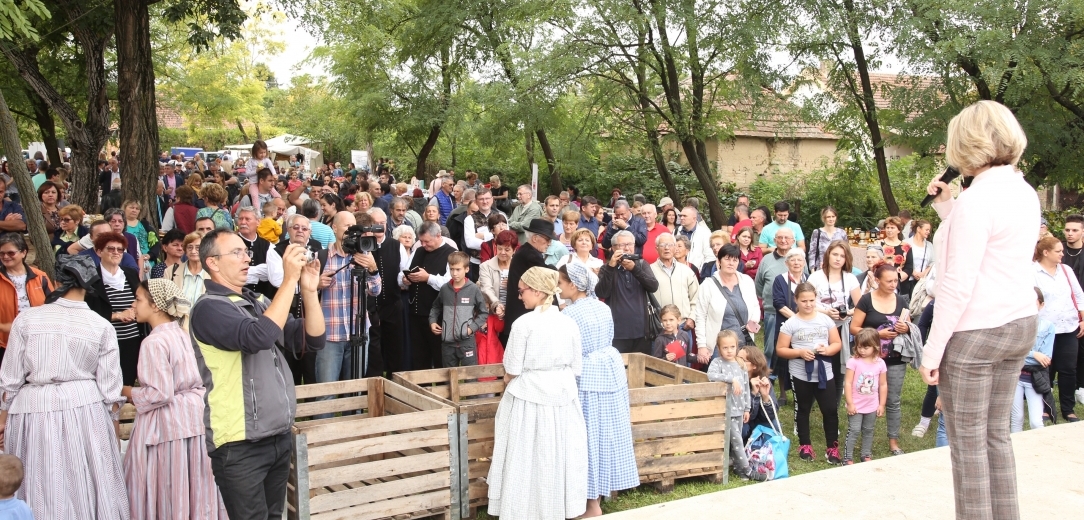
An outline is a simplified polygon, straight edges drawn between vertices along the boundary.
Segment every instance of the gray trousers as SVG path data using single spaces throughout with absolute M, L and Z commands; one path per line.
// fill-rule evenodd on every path
M 743 415 L 729 417 L 728 425 L 730 436 L 729 448 L 731 451 L 731 466 L 735 468 L 736 472 L 743 474 L 748 472 L 749 464 L 742 438 Z
M 901 409 L 901 398 L 902 390 L 908 364 L 903 364 L 899 365 L 888 365 L 886 377 L 888 386 L 888 392 L 886 404 L 887 430 L 889 439 L 899 439 L 899 434 L 901 423 L 902 414 Z
M 860 433 L 862 438 L 861 456 L 872 456 L 873 435 L 876 419 L 876 412 L 869 413 L 858 413 L 849 416 L 848 429 L 845 446 L 845 460 L 853 460 L 853 452 Z

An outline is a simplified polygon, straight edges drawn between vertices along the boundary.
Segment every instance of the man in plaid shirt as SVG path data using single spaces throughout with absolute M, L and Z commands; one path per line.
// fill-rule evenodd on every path
M 348 255 L 341 248 L 343 236 L 348 228 L 356 224 L 354 214 L 344 211 L 336 213 L 331 224 L 336 240 L 329 249 L 326 265 L 321 277 L 321 303 L 326 325 L 326 340 L 325 349 L 317 354 L 316 365 L 316 378 L 319 383 L 340 381 L 349 378 L 351 364 L 356 362 L 353 358 L 350 346 L 351 328 L 358 328 L 355 323 L 361 302 L 354 285 L 351 262 L 366 270 L 365 290 L 369 297 L 376 297 L 381 291 L 381 280 L 373 254 L 367 252 Z M 364 330 L 368 330 L 368 316 L 366 312 Z

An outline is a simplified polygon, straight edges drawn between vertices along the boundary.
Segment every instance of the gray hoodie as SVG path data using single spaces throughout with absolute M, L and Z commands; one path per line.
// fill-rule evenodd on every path
M 488 314 L 488 306 L 481 290 L 478 286 L 469 280 L 465 280 L 465 285 L 457 291 L 453 287 L 453 283 L 450 279 L 441 289 L 430 311 L 429 318 L 430 324 L 440 323 L 442 330 L 442 342 L 447 345 L 458 345 L 462 343 L 474 341 L 474 333 L 486 325 Z M 471 332 L 467 333 L 468 326 Z

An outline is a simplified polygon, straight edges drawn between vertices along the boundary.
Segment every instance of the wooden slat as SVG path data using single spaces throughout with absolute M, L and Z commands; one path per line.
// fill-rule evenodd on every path
M 136 409 L 134 405 L 126 403 L 122 407 L 119 413 L 119 419 L 122 421 L 134 420 L 136 413 Z
M 491 460 L 474 460 L 468 466 L 468 478 L 474 480 L 472 479 L 484 478 L 488 476 L 491 464 Z
M 627 367 L 626 371 L 629 388 L 643 388 L 645 383 L 644 378 L 644 372 L 645 356 L 641 355 L 628 355 L 627 360 Z
M 428 430 L 369 438 L 317 447 L 310 447 L 308 453 L 309 466 L 313 466 L 339 460 L 361 457 L 371 455 L 401 451 L 407 449 L 435 446 L 447 446 L 449 441 L 447 428 L 441 429 Z
M 408 514 L 424 510 L 447 507 L 450 503 L 450 494 L 448 490 L 438 490 L 432 492 L 393 499 L 312 515 L 310 520 L 362 520 L 392 517 L 403 514 Z
M 316 421 L 310 422 L 297 423 L 296 430 L 305 433 L 310 444 L 348 438 L 436 426 L 446 426 L 447 418 L 451 411 L 447 409 L 435 410 L 405 414 L 387 415 L 383 417 L 367 418 L 345 425 L 338 421 L 334 423 L 312 424 Z
M 447 369 L 437 369 L 421 370 L 405 372 L 398 372 L 393 375 L 393 382 L 397 377 L 421 386 L 430 383 L 436 383 L 447 384 L 448 378 Z
M 699 434 L 719 432 L 724 431 L 727 425 L 727 418 L 724 416 L 712 417 L 660 422 L 652 422 L 632 425 L 632 432 L 633 438 L 638 440 Z
M 381 417 L 384 415 L 385 387 L 383 378 L 371 378 L 367 380 L 368 410 L 370 417 Z
M 669 401 L 682 401 L 692 399 L 707 399 L 723 397 L 726 391 L 726 383 L 718 382 L 676 385 L 647 388 L 637 388 L 629 390 L 630 405 L 638 405 L 648 403 L 657 403 Z
M 369 400 L 367 396 L 362 396 L 358 397 L 348 397 L 329 400 L 298 403 L 297 406 L 296 416 L 301 418 L 330 413 L 358 411 L 367 409 Z
M 492 457 L 495 444 L 495 440 L 477 440 L 473 442 L 468 442 L 468 460 L 472 461 L 481 458 L 490 458 Z
M 471 396 L 490 394 L 503 394 L 506 385 L 502 379 L 498 379 L 494 381 L 463 383 L 459 385 L 459 394 L 461 399 Z
M 461 375 L 458 367 L 450 367 L 448 370 L 448 387 L 450 398 L 449 398 L 452 402 L 457 403 L 460 401 L 459 382 Z
M 634 443 L 634 450 L 637 460 L 658 455 L 666 455 L 724 449 L 724 434 L 721 432 L 712 434 L 683 437 L 662 438 L 657 440 L 641 441 Z
M 312 498 L 310 502 L 310 509 L 311 513 L 317 513 L 385 500 L 391 498 L 450 487 L 450 474 L 446 472 L 439 472 L 377 484 L 359 487 Z
M 467 435 L 468 442 L 477 439 L 490 439 L 494 437 L 495 433 L 495 420 L 485 420 L 481 421 L 477 421 L 469 424 Z
M 648 475 L 670 471 L 692 470 L 711 467 L 722 466 L 724 461 L 724 452 L 701 453 L 679 456 L 652 458 L 637 461 L 640 475 Z
M 662 387 L 670 385 L 676 385 L 678 384 L 672 376 L 671 376 L 648 370 L 643 372 L 643 379 L 646 387 Z
M 427 396 L 425 393 L 421 393 L 408 389 L 393 382 L 384 382 L 384 389 L 385 395 L 392 397 L 405 403 L 418 410 L 430 410 L 446 406 L 439 401 Z
M 365 393 L 367 390 L 367 379 L 356 379 L 334 382 L 303 385 L 295 387 L 296 399 L 302 399 L 320 397 L 331 395 L 351 393 Z
M 672 402 L 649 406 L 631 407 L 631 420 L 633 424 L 647 421 L 677 419 L 699 416 L 724 415 L 726 411 L 726 404 L 724 399 L 713 400 L 682 402 Z

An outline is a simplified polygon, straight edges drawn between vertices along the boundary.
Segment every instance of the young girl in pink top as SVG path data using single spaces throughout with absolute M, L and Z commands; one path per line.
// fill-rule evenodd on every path
M 877 329 L 863 328 L 858 334 L 852 350 L 852 357 L 847 361 L 844 391 L 849 419 L 849 425 L 846 439 L 844 465 L 853 464 L 853 451 L 861 429 L 862 442 L 861 459 L 864 462 L 872 460 L 872 446 L 876 418 L 884 415 L 888 392 L 886 363 L 879 357 L 880 339 Z
M 258 175 L 258 171 L 263 168 L 267 168 L 271 170 L 272 174 L 277 178 L 277 174 L 273 161 L 268 157 L 269 153 L 266 143 L 262 140 L 257 140 L 253 145 L 251 151 L 251 156 L 248 160 L 245 165 L 244 175 L 248 182 L 248 190 L 252 204 L 257 214 L 257 218 L 262 217 L 262 209 L 259 204 Z M 271 192 L 272 198 L 279 198 L 280 194 L 272 187 Z

